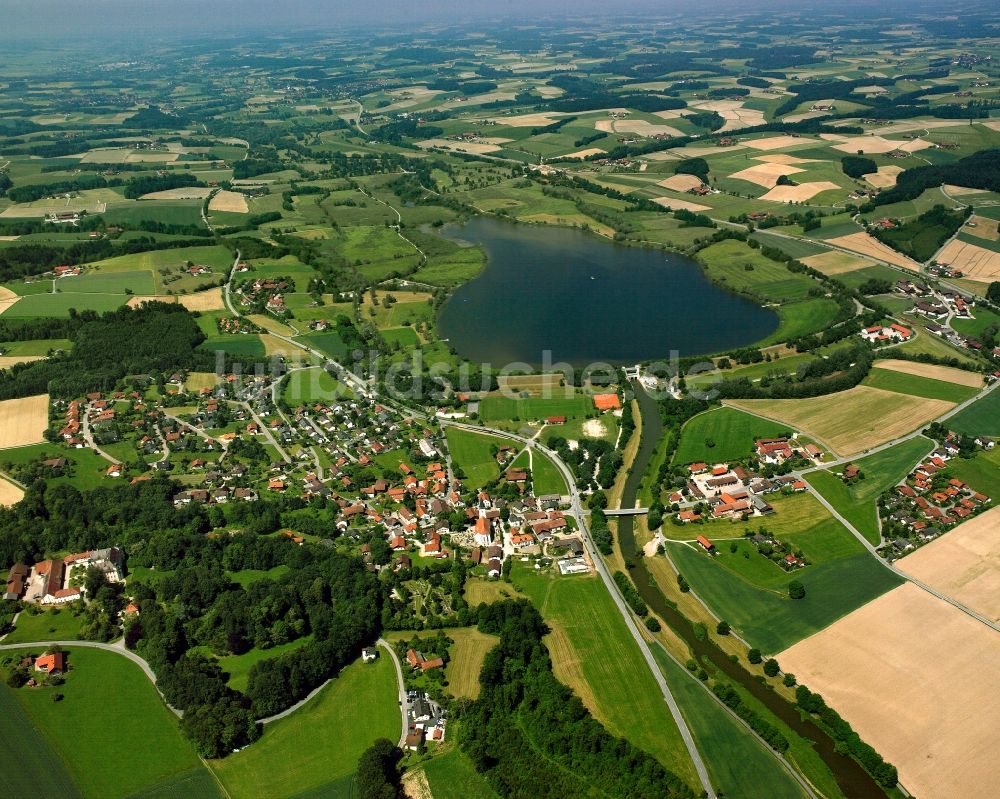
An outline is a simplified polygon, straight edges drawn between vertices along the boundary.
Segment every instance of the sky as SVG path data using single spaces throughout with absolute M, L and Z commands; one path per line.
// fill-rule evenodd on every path
M 422 21 L 462 21 L 485 17 L 513 20 L 529 24 L 542 16 L 576 17 L 582 14 L 639 13 L 651 9 L 667 12 L 682 7 L 721 7 L 736 0 L 546 0 L 92 0 L 91 0 L 0 0 L 0 38 L 31 37 L 72 34 L 90 36 L 123 32 L 160 34 L 193 28 L 215 27 L 221 31 L 261 28 L 272 30 L 279 26 L 291 29 L 311 26 L 335 29 L 339 26 L 372 26 L 391 31 Z

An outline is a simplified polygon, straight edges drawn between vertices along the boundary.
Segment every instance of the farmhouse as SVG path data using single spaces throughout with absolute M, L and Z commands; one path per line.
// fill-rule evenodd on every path
M 900 342 L 909 340 L 912 336 L 912 330 L 896 323 L 892 323 L 888 326 L 878 325 L 866 328 L 860 332 L 861 337 L 867 341 L 873 343 L 885 343 L 893 341 Z

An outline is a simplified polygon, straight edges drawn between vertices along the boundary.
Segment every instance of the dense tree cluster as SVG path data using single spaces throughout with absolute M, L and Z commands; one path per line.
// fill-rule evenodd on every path
M 557 681 L 552 672 L 552 664 L 542 640 L 547 630 L 540 615 L 529 602 L 511 600 L 486 607 L 479 613 L 479 630 L 501 637 L 499 644 L 486 655 L 480 678 L 481 696 L 462 713 L 462 748 L 497 793 L 504 798 L 552 799 L 589 795 L 629 796 L 638 799 L 693 799 L 695 793 L 677 776 L 666 770 L 654 758 L 622 739 L 611 736 L 589 713 L 572 691 Z

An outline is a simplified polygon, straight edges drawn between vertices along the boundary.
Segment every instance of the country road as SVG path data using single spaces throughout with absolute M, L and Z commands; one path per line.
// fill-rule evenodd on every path
M 394 666 L 398 688 L 398 698 L 401 715 L 401 732 L 398 745 L 401 750 L 404 746 L 408 728 L 408 712 L 409 708 L 408 704 L 406 688 L 401 665 L 395 651 L 389 643 L 384 638 L 379 638 L 376 644 L 388 652 L 390 658 Z

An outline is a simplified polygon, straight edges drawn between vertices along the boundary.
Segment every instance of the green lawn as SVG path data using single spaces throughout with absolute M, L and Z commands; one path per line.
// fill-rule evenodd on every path
M 352 392 L 324 369 L 316 366 L 316 368 L 293 372 L 288 376 L 284 387 L 283 396 L 286 402 L 292 407 L 318 402 L 329 403 L 341 398 L 353 396 Z
M 532 398 L 517 398 L 494 396 L 487 396 L 480 401 L 479 417 L 486 422 L 509 420 L 527 421 L 534 420 L 543 420 L 551 416 L 584 417 L 595 412 L 592 398 L 578 394 L 572 397 Z
M 820 470 L 808 473 L 807 479 L 825 498 L 873 544 L 877 544 L 879 537 L 878 522 L 875 503 L 879 495 L 902 480 L 932 448 L 932 442 L 920 435 L 883 451 L 854 462 L 866 477 L 848 486 L 830 470 Z
M 574 690 L 590 710 L 612 733 L 623 737 L 653 755 L 666 767 L 693 785 L 697 784 L 691 761 L 672 717 L 637 645 L 602 582 L 595 576 L 564 577 L 538 573 L 518 561 L 514 566 L 514 583 L 529 596 L 553 631 L 545 640 L 553 661 L 556 676 Z
M 492 446 L 510 444 L 509 440 L 486 434 L 477 433 L 448 426 L 446 430 L 446 439 L 454 464 L 466 473 L 468 488 L 478 488 L 500 475 L 500 468 L 491 450 Z
M 713 463 L 739 459 L 749 456 L 753 451 L 755 438 L 772 437 L 791 432 L 789 426 L 756 417 L 733 408 L 724 407 L 709 411 L 694 417 L 685 424 L 674 458 L 676 464 L 686 464 L 702 461 Z
M 296 337 L 295 341 L 318 351 L 333 359 L 343 359 L 348 353 L 348 348 L 337 332 L 323 332 L 321 333 L 312 333 Z
M 416 348 L 419 344 L 419 338 L 413 327 L 398 327 L 381 330 L 381 334 L 384 340 L 391 346 L 397 344 L 404 349 L 411 349 Z
M 229 579 L 245 588 L 262 579 L 276 579 L 290 571 L 290 567 L 283 564 L 268 570 L 246 569 L 228 573 Z
M 40 730 L 53 758 L 62 762 L 82 796 L 97 799 L 110 799 L 140 795 L 218 797 L 216 786 L 190 745 L 180 734 L 176 717 L 165 707 L 153 687 L 137 665 L 118 654 L 81 648 L 67 648 L 70 669 L 64 685 L 57 689 L 66 697 L 60 702 L 53 702 L 51 696 L 56 689 L 17 689 L 16 700 L 35 728 Z
M 86 272 L 78 277 L 64 278 L 56 282 L 56 287 L 60 293 L 68 294 L 73 293 L 122 294 L 131 293 L 137 295 L 150 295 L 154 293 L 153 272 L 146 270 L 122 272 Z
M 976 388 L 886 369 L 873 368 L 867 377 L 862 381 L 864 385 L 910 395 L 933 399 L 939 399 L 957 403 L 961 403 L 979 392 Z
M 835 320 L 840 307 L 833 299 L 822 297 L 783 304 L 776 309 L 779 317 L 779 328 L 759 344 L 764 346 L 775 343 L 791 341 L 806 335 L 824 330 Z
M 706 764 L 713 787 L 728 799 L 758 799 L 765 796 L 769 799 L 801 799 L 807 795 L 799 785 L 789 774 L 769 748 L 755 738 L 691 675 L 666 654 L 660 646 L 654 644 L 652 651 L 688 726 L 694 737 L 696 745 Z
M 39 339 L 22 341 L 0 342 L 0 348 L 5 356 L 26 356 L 47 355 L 50 350 L 72 350 L 73 342 L 68 339 Z
M 745 378 L 754 382 L 765 376 L 784 374 L 794 374 L 799 366 L 815 360 L 815 356 L 808 354 L 796 354 L 774 360 L 743 366 L 738 365 L 730 369 L 687 375 L 686 381 L 689 388 L 708 386 L 723 379 L 732 379 Z
M 968 435 L 1000 436 L 1000 390 L 995 390 L 990 393 L 949 420 L 947 424 L 951 430 Z
M 833 560 L 804 569 L 794 577 L 786 575 L 788 580 L 799 579 L 805 586 L 807 593 L 803 600 L 790 600 L 784 592 L 761 587 L 687 544 L 671 544 L 668 551 L 677 568 L 701 599 L 719 616 L 727 620 L 737 632 L 753 645 L 770 654 L 778 653 L 800 640 L 822 629 L 848 613 L 898 585 L 901 581 L 866 552 Z
M 81 625 L 81 617 L 76 615 L 69 608 L 53 608 L 34 615 L 27 612 L 21 612 L 18 617 L 15 628 L 3 640 L 3 644 L 56 640 L 72 640 L 78 638 Z
M 238 336 L 216 336 L 206 339 L 197 349 L 210 352 L 221 351 L 239 357 L 251 357 L 262 358 L 266 355 L 264 345 L 258 335 L 242 335 Z
M 401 734 L 395 671 L 389 658 L 381 657 L 371 665 L 355 661 L 305 706 L 286 718 L 266 726 L 262 739 L 242 751 L 210 764 L 231 799 L 248 799 L 265 796 L 271 799 L 304 796 L 349 796 L 350 780 L 362 752 L 378 738 L 383 737 L 395 742 Z M 331 790 L 335 782 L 340 790 Z M 342 793 L 345 783 L 349 792 Z
M 435 799 L 499 799 L 484 777 L 479 774 L 463 751 L 456 744 L 445 753 L 429 760 L 423 766 L 423 771 Z M 448 731 L 450 736 L 455 735 L 456 722 L 452 721 Z
M 107 461 L 90 449 L 70 449 L 57 444 L 46 443 L 3 450 L 0 450 L 0 468 L 7 470 L 10 464 L 25 464 L 56 457 L 66 457 L 71 464 L 69 473 L 46 481 L 50 487 L 66 482 L 82 490 L 87 490 L 101 486 L 109 485 L 111 481 L 106 477 Z

